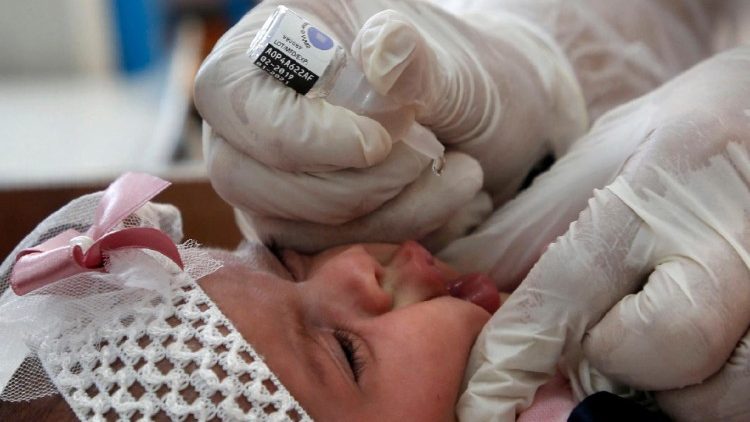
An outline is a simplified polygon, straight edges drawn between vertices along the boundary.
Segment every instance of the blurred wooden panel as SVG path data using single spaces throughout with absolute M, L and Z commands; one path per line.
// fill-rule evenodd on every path
M 178 207 L 182 213 L 185 238 L 195 240 L 206 246 L 233 248 L 240 242 L 241 236 L 235 224 L 232 209 L 213 190 L 208 181 L 185 181 L 175 183 L 155 198 L 155 202 L 170 203 Z M 20 241 L 40 222 L 49 215 L 73 199 L 84 194 L 104 189 L 106 185 L 89 187 L 32 189 L 12 191 L 0 191 L 0 231 L 0 260 L 4 259 Z

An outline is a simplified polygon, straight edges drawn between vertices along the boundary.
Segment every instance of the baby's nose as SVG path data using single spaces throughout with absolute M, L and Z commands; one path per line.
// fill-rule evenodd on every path
M 429 252 L 416 242 L 411 241 L 405 243 L 399 248 L 386 268 L 382 286 L 394 296 L 394 308 L 431 299 L 448 293 L 446 285 L 447 281 L 445 277 L 435 264 L 434 258 Z
M 418 243 L 414 241 L 407 241 L 400 246 L 394 255 L 392 262 L 401 261 L 401 263 L 411 260 L 415 261 L 415 263 L 423 263 L 429 266 L 434 266 L 434 259 L 430 252 L 428 251 Z

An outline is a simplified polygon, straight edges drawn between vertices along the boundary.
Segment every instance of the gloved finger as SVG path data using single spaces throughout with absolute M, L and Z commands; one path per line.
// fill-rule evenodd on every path
M 418 177 L 429 164 L 429 159 L 399 142 L 386 160 L 378 166 L 366 169 L 352 169 L 318 173 L 286 172 L 264 165 L 238 150 L 234 146 L 220 137 L 212 128 L 204 127 L 205 158 L 212 185 L 220 196 L 232 205 L 261 216 L 324 224 L 341 224 L 370 213 L 398 194 Z M 428 171 L 426 177 L 439 178 Z
M 696 260 L 691 257 L 677 255 L 666 259 L 657 265 L 642 290 L 636 294 L 624 298 L 590 331 L 584 342 L 584 351 L 592 365 L 608 376 L 633 387 L 644 390 L 661 390 L 678 388 L 702 382 L 720 369 L 744 334 L 750 322 L 750 309 L 747 305 L 750 295 L 750 274 L 734 251 L 719 242 L 711 243 L 707 241 L 704 260 Z M 644 249 L 653 249 L 656 243 L 644 239 L 644 243 L 651 243 Z
M 648 263 L 648 281 L 641 292 L 622 301 L 592 330 L 583 347 L 591 363 L 605 374 L 633 386 L 645 389 L 672 389 L 703 381 L 717 371 L 727 359 L 750 323 L 750 259 L 747 236 L 748 216 L 743 199 L 747 198 L 747 170 L 750 166 L 750 151 L 747 144 L 728 142 L 721 146 L 711 142 L 686 143 L 684 133 L 692 134 L 695 126 L 672 125 L 654 132 L 642 152 L 623 173 L 632 172 L 631 185 L 620 179 L 608 187 L 641 218 L 648 229 L 638 244 L 633 245 L 632 255 L 642 256 Z M 699 125 L 717 137 L 712 125 Z M 702 148 L 714 148 L 714 153 L 704 153 Z M 725 116 L 720 125 L 733 121 Z M 690 124 L 702 122 L 694 117 Z
M 382 95 L 387 96 L 400 104 L 415 107 L 417 120 L 429 127 L 442 142 L 456 144 L 470 142 L 482 144 L 480 133 L 488 127 L 500 123 L 499 110 L 489 104 L 500 104 L 499 89 L 480 68 L 469 51 L 462 51 L 459 57 L 447 53 L 435 35 L 421 30 L 410 16 L 395 10 L 384 10 L 370 17 L 360 30 L 352 45 L 352 56 L 357 60 L 370 84 Z M 482 161 L 488 159 L 473 151 L 464 151 Z M 466 128 L 458 130 L 457 126 L 468 125 L 474 128 L 466 134 Z M 518 157 L 522 163 L 528 157 Z M 438 23 L 442 18 L 432 16 Z M 537 150 L 526 154 L 538 154 Z M 514 168 L 516 163 L 506 165 Z M 452 40 L 459 44 L 459 40 Z
M 484 272 L 492 278 L 501 291 L 512 291 L 519 285 L 550 243 L 563 234 L 586 206 L 594 190 L 603 188 L 613 181 L 626 161 L 636 150 L 649 131 L 648 119 L 639 114 L 634 115 L 631 108 L 623 108 L 603 118 L 563 156 L 546 171 L 538 175 L 529 187 L 516 194 L 514 198 L 495 210 L 489 219 L 468 236 L 459 238 L 438 253 L 438 257 L 463 272 Z M 626 116 L 629 124 L 623 125 Z
M 580 346 L 585 333 L 622 297 L 633 292 L 640 286 L 643 263 L 630 257 L 631 245 L 642 231 L 642 222 L 623 202 L 608 190 L 595 192 L 586 209 L 566 233 L 548 248 L 526 278 L 485 327 L 475 343 L 466 372 L 468 387 L 457 404 L 461 420 L 509 420 L 530 404 L 536 389 L 553 375 L 563 354 L 574 359 L 581 355 Z
M 716 420 L 732 422 L 737 422 L 750 420 L 750 374 L 750 332 L 747 332 L 738 344 L 732 355 L 719 372 L 710 378 L 699 384 L 675 390 L 661 391 L 655 394 L 656 398 L 661 409 L 673 419 L 681 421 L 703 421 Z
M 324 171 L 351 167 L 358 168 L 369 167 L 385 159 L 391 148 L 391 139 L 384 127 L 374 120 L 356 114 L 346 109 L 332 105 L 320 99 L 311 99 L 298 94 L 255 66 L 246 55 L 251 41 L 273 9 L 272 5 L 261 5 L 245 17 L 223 37 L 203 63 L 196 77 L 194 91 L 196 107 L 204 119 L 228 142 L 236 149 L 267 165 L 286 171 Z
M 492 200 L 488 193 L 480 191 L 472 200 L 461 207 L 458 210 L 444 225 L 419 240 L 424 247 L 431 251 L 438 251 L 442 249 L 449 243 L 457 239 L 465 236 L 486 220 L 493 210 Z
M 360 64 L 370 84 L 382 95 L 392 98 L 401 104 L 416 105 L 426 108 L 428 99 L 434 95 L 435 87 L 445 87 L 446 70 L 438 60 L 432 47 L 407 15 L 394 10 L 384 10 L 372 16 L 365 23 L 352 44 L 352 54 Z
M 438 178 L 429 170 L 425 170 L 416 181 L 408 186 L 395 197 L 372 212 L 357 219 L 335 226 L 288 220 L 258 216 L 246 211 L 238 213 L 238 222 L 242 230 L 251 236 L 254 231 L 263 243 L 271 243 L 306 253 L 314 253 L 327 248 L 339 245 L 362 242 L 379 242 L 398 243 L 406 240 L 419 239 L 448 222 L 457 212 L 477 195 L 482 185 L 482 171 L 475 159 L 460 153 L 447 153 L 444 169 Z

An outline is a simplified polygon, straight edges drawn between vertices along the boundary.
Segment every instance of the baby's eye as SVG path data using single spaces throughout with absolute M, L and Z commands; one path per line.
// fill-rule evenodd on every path
M 359 340 L 351 333 L 344 330 L 338 329 L 334 331 L 334 336 L 339 344 L 350 367 L 355 382 L 359 382 L 360 376 L 364 367 L 364 362 L 359 351 Z

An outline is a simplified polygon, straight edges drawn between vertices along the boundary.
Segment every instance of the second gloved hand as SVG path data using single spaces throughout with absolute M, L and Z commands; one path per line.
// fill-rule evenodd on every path
M 677 420 L 747 420 L 750 412 L 746 394 L 750 385 L 750 332 L 750 81 L 750 48 L 746 47 L 723 53 L 695 67 L 651 93 L 604 115 L 558 164 L 515 200 L 531 199 L 541 205 L 545 199 L 572 200 L 574 210 L 585 192 L 602 185 L 566 234 L 550 245 L 529 273 L 480 334 L 470 358 L 467 389 L 458 403 L 459 416 L 467 420 L 514 420 L 516 414 L 530 404 L 535 391 L 561 364 L 579 399 L 595 391 L 622 385 L 653 392 L 663 410 Z M 531 243 L 532 253 L 539 253 L 544 243 Z M 551 229 L 558 230 L 557 221 L 551 211 Z M 530 246 L 516 238 L 519 251 Z M 556 184 L 554 174 L 564 183 Z

